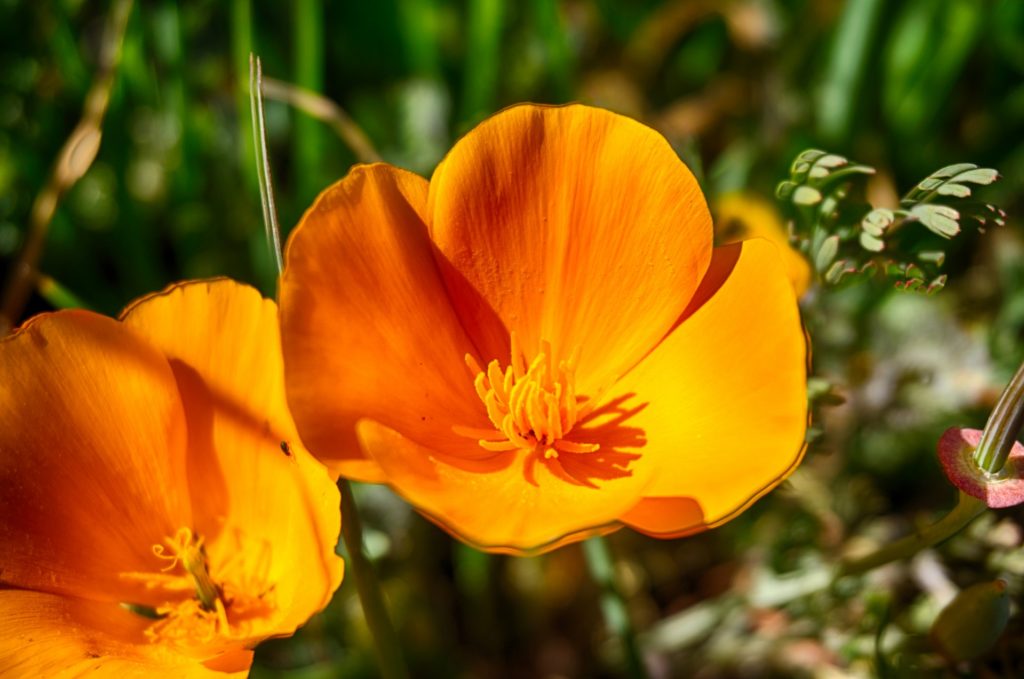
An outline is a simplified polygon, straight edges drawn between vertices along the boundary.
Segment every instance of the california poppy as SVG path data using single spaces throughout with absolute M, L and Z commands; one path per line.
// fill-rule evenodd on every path
M 178 285 L 134 303 L 118 321 L 88 312 L 65 311 L 37 316 L 0 343 L 0 598 L 0 674 L 23 676 L 79 675 L 95 671 L 110 676 L 215 676 L 248 671 L 254 645 L 266 637 L 290 634 L 327 603 L 342 578 L 342 562 L 334 553 L 340 525 L 339 492 L 323 467 L 302 447 L 286 407 L 275 305 L 250 288 L 225 280 Z
M 663 137 L 636 121 L 595 108 L 519 105 L 480 124 L 456 144 L 429 180 L 384 164 L 361 166 L 322 193 L 290 237 L 281 288 L 282 337 L 288 398 L 302 438 L 313 453 L 345 477 L 387 482 L 432 520 L 479 548 L 516 553 L 541 550 L 627 525 L 654 536 L 681 536 L 727 521 L 786 476 L 801 457 L 806 424 L 805 347 L 795 297 L 773 244 L 758 239 L 713 250 L 711 218 L 697 182 Z

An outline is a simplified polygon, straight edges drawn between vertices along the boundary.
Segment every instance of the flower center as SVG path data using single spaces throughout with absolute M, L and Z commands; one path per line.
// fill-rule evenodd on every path
M 554 363 L 550 342 L 541 342 L 541 350 L 528 365 L 514 332 L 511 337 L 511 363 L 503 370 L 497 360 L 492 360 L 484 370 L 469 353 L 464 359 L 474 376 L 474 386 L 495 429 L 482 429 L 457 426 L 453 428 L 457 434 L 478 440 L 479 445 L 486 450 L 498 452 L 520 449 L 543 452 L 545 459 L 557 458 L 560 453 L 593 453 L 600 449 L 599 444 L 570 441 L 565 438 L 577 423 L 589 415 L 598 401 L 598 397 L 581 397 L 576 394 L 575 373 L 580 351 L 578 347 L 568 359 Z
M 266 616 L 277 608 L 272 600 L 273 586 L 267 584 L 266 572 L 269 567 L 269 556 L 266 549 L 261 550 L 255 561 L 249 560 L 240 535 L 236 534 L 237 548 L 233 550 L 233 556 L 218 567 L 220 579 L 215 580 L 212 574 L 203 538 L 184 526 L 161 544 L 152 545 L 153 555 L 169 563 L 158 572 L 142 572 L 122 573 L 121 578 L 143 582 L 147 589 L 158 589 L 167 594 L 168 602 L 154 608 L 131 604 L 125 605 L 128 609 L 156 620 L 145 632 L 150 641 L 170 643 L 185 647 L 206 644 L 218 639 L 243 637 L 247 635 L 255 619 Z

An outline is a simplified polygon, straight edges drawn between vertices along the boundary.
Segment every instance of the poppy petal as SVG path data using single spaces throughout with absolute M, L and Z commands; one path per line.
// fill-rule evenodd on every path
M 270 563 L 263 576 L 273 585 L 279 615 L 268 623 L 273 629 L 254 630 L 254 635 L 289 633 L 328 602 L 342 577 L 342 561 L 334 552 L 340 529 L 338 490 L 324 467 L 303 448 L 286 403 L 276 305 L 251 287 L 226 279 L 181 283 L 134 303 L 123 315 L 123 320 L 167 355 L 179 381 L 189 423 L 190 473 L 196 528 L 207 537 L 212 569 L 229 560 L 248 560 L 244 568 L 251 571 L 256 563 Z M 301 564 L 302 577 L 295 576 Z
M 39 316 L 0 343 L 0 526 L 0 585 L 106 600 L 160 603 L 140 585 L 125 581 L 120 573 L 148 570 L 153 561 L 152 546 L 191 520 L 185 475 L 186 433 L 185 419 L 172 371 L 163 355 L 116 321 L 86 311 L 67 311 Z
M 611 531 L 618 527 L 617 517 L 638 502 L 650 478 L 642 474 L 628 475 L 606 480 L 595 480 L 591 486 L 570 482 L 554 463 L 527 459 L 528 453 L 510 452 L 485 460 L 467 460 L 452 458 L 419 445 L 397 432 L 371 420 L 361 420 L 356 427 L 364 448 L 384 469 L 392 486 L 413 505 L 445 529 L 482 550 L 514 554 L 546 552 L 568 542 Z
M 142 631 L 151 621 L 133 614 L 114 603 L 90 601 L 37 592 L 18 590 L 0 590 L 0 675 L 29 677 L 80 676 L 142 679 L 152 677 L 219 678 L 247 676 L 249 661 L 227 673 L 213 670 L 191 658 L 171 650 L 165 645 L 147 643 Z
M 546 107 L 522 104 L 505 110 L 476 127 L 454 146 L 430 180 L 430 234 L 440 251 L 439 261 L 455 306 L 485 359 L 509 360 L 509 331 L 516 331 L 529 358 L 540 350 L 542 340 L 550 342 L 556 359 L 566 358 L 579 346 L 578 384 L 582 393 L 602 386 L 631 367 L 666 333 L 690 299 L 709 263 L 713 232 L 708 209 L 694 177 L 661 135 L 632 119 L 586 106 Z
M 686 317 L 658 347 L 616 385 L 616 390 L 645 405 L 627 424 L 645 431 L 647 444 L 637 465 L 655 465 L 654 481 L 644 494 L 650 498 L 689 498 L 699 504 L 700 513 L 678 512 L 675 524 L 651 503 L 623 520 L 652 534 L 684 533 L 702 525 L 721 524 L 779 483 L 800 462 L 807 422 L 806 387 L 806 345 L 793 289 L 786 277 L 775 246 L 765 240 L 757 239 L 716 249 L 710 270 Z
M 649 497 L 643 499 L 621 517 L 623 523 L 643 533 L 663 539 L 684 537 L 703 531 L 706 527 L 703 512 L 699 503 L 691 497 Z
M 354 422 L 360 417 L 370 417 L 415 436 L 423 444 L 480 455 L 475 442 L 453 435 L 451 425 L 488 426 L 463 358 L 474 349 L 454 313 L 437 269 L 423 219 L 428 185 L 422 177 L 382 164 L 355 167 L 347 177 L 326 190 L 308 211 L 290 238 L 281 286 L 281 321 L 289 401 L 304 441 L 319 458 L 349 477 L 359 478 L 360 469 L 337 464 L 361 458 L 354 436 Z M 382 481 L 380 473 L 366 480 Z

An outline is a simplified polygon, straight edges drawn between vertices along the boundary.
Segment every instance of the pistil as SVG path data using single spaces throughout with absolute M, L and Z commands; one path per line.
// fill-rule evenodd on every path
M 212 611 L 216 609 L 216 602 L 222 599 L 221 589 L 214 581 L 210 574 L 202 537 L 196 535 L 188 528 L 180 528 L 173 538 L 166 538 L 165 543 L 171 549 L 169 554 L 163 545 L 154 545 L 153 552 L 159 558 L 171 561 L 162 571 L 166 572 L 172 570 L 180 563 L 193 582 L 197 598 L 205 611 Z
M 269 566 L 269 546 L 261 547 L 254 562 L 248 558 L 240 535 L 233 557 L 219 565 L 218 574 L 222 579 L 215 579 L 212 574 L 203 539 L 185 526 L 161 543 L 152 546 L 155 557 L 170 563 L 158 572 L 142 572 L 122 573 L 121 578 L 143 582 L 147 588 L 161 590 L 168 594 L 168 602 L 155 608 L 126 603 L 126 608 L 156 621 L 146 630 L 147 637 L 154 641 L 165 641 L 184 646 L 209 643 L 216 638 L 244 635 L 254 621 L 274 610 L 273 586 L 266 583 L 266 570 Z

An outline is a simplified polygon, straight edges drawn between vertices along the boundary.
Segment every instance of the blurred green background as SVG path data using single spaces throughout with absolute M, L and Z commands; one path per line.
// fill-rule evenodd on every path
M 1009 224 L 982 234 L 971 228 L 949 245 L 949 287 L 934 297 L 895 292 L 885 282 L 865 281 L 819 294 L 812 331 L 816 370 L 847 402 L 818 414 L 807 461 L 793 480 L 726 527 L 689 540 L 660 542 L 623 531 L 610 537 L 619 579 L 653 675 L 660 676 L 875 676 L 881 663 L 894 676 L 956 675 L 923 638 L 947 592 L 996 575 L 1006 578 L 1016 599 L 1024 587 L 1021 512 L 987 516 L 942 549 L 836 590 L 822 587 L 824 565 L 853 543 L 885 542 L 949 506 L 954 495 L 932 458 L 935 439 L 948 425 L 981 425 L 999 390 L 1024 356 L 1024 248 L 1019 219 L 1024 171 L 1024 3 L 1019 0 L 734 0 L 554 0 L 188 1 L 140 0 L 131 8 L 96 161 L 64 198 L 51 223 L 39 270 L 86 306 L 113 315 L 131 299 L 182 278 L 230 275 L 273 294 L 274 274 L 263 231 L 249 112 L 248 56 L 260 54 L 266 76 L 320 93 L 342 107 L 386 161 L 428 175 L 455 139 L 492 112 L 517 101 L 592 103 L 631 115 L 661 131 L 700 178 L 713 206 L 717 195 L 738 190 L 769 197 L 797 152 L 816 145 L 877 167 L 868 196 L 884 204 L 942 165 L 964 160 L 999 169 L 1005 178 L 983 195 L 1010 212 Z M 623 670 L 621 650 L 601 623 L 597 587 L 589 580 L 578 545 L 529 560 L 479 554 L 453 541 L 380 488 L 359 487 L 370 543 L 414 676 L 615 676 Z M 110 2 L 0 0 L 0 273 L 5 279 L 24 242 L 31 208 L 78 119 L 100 60 Z M 278 209 L 287 231 L 322 188 L 343 175 L 358 158 L 332 127 L 269 97 L 266 119 Z M 375 676 L 373 657 L 353 583 L 347 579 L 331 607 L 292 639 L 267 642 L 258 652 L 254 676 Z M 996 650 L 969 668 L 983 677 L 1024 673 L 1024 625 L 1016 618 Z M 50 287 L 31 297 L 26 316 L 59 302 Z

